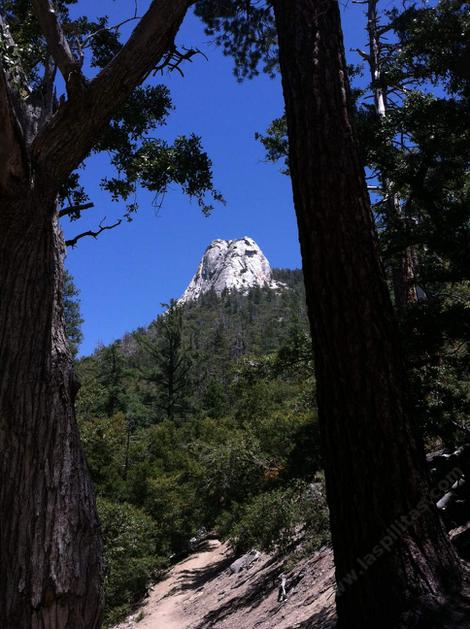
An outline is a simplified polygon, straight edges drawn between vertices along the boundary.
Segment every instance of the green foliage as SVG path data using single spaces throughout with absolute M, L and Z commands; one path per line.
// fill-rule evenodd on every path
M 105 548 L 106 578 L 106 601 L 105 624 L 111 624 L 127 613 L 149 585 L 157 565 L 155 554 L 155 522 L 141 510 L 126 503 L 118 504 L 103 498 L 98 498 L 97 504 Z
M 107 347 L 103 348 L 100 357 L 101 361 L 98 382 L 101 386 L 105 394 L 102 404 L 103 404 L 101 412 L 109 416 L 119 411 L 124 411 L 126 407 L 125 398 L 125 393 L 123 389 L 123 381 L 125 373 L 125 361 L 120 349 L 120 342 L 118 341 Z
M 238 550 L 245 552 L 253 548 L 269 552 L 275 550 L 286 551 L 296 538 L 307 536 L 312 550 L 320 547 L 329 541 L 329 527 L 328 512 L 325 499 L 321 490 L 315 485 L 298 481 L 284 489 L 279 489 L 260 494 L 244 506 L 230 531 L 230 536 Z
M 113 152 L 112 162 L 117 171 L 117 177 L 102 179 L 102 188 L 110 192 L 113 201 L 126 200 L 136 194 L 138 186 L 143 187 L 157 195 L 165 195 L 171 183 L 177 183 L 184 193 L 196 199 L 204 214 L 209 214 L 213 208 L 212 204 L 206 201 L 207 193 L 215 201 L 223 202 L 223 197 L 212 187 L 212 163 L 202 148 L 201 139 L 193 134 L 189 137 L 179 136 L 171 146 L 165 141 L 146 138 L 139 144 L 126 142 L 124 137 Z M 133 202 L 127 204 L 128 211 L 126 216 L 129 220 L 136 208 Z M 114 136 L 123 135 L 122 124 Z
M 448 91 L 453 94 L 460 94 L 468 98 L 470 94 L 470 50 L 469 46 L 470 32 L 470 18 L 467 3 L 460 0 L 441 0 L 431 5 L 424 3 L 414 3 L 401 13 L 395 10 L 390 13 L 390 17 L 394 22 L 394 26 L 400 38 L 400 47 L 398 59 L 402 67 L 402 73 L 426 81 L 431 80 L 436 83 L 443 81 Z
M 116 584 L 111 584 L 110 611 L 116 617 L 126 611 L 138 589 L 143 592 L 147 567 L 164 564 L 188 551 L 188 541 L 202 528 L 215 529 L 239 547 L 253 543 L 281 548 L 306 523 L 312 531 L 311 543 L 315 545 L 323 511 L 316 506 L 318 517 L 314 524 L 308 501 L 300 508 L 307 487 L 321 467 L 316 413 L 313 401 L 314 381 L 301 272 L 277 269 L 275 279 L 286 286 L 278 291 L 255 289 L 246 295 L 227 293 L 219 297 L 209 293 L 196 302 L 180 306 L 175 303 L 148 328 L 140 330 L 107 347 L 99 348 L 93 356 L 79 360 L 78 369 L 82 384 L 78 402 L 78 416 L 87 462 L 101 502 L 117 509 L 112 535 L 127 540 L 129 512 L 121 513 L 124 505 L 145 516 L 152 532 L 152 564 L 145 551 L 136 559 L 141 577 L 127 584 L 122 563 L 128 541 L 123 542 L 123 554 L 112 555 Z M 174 404 L 174 414 L 167 413 L 169 364 L 177 367 L 175 381 L 185 382 L 181 390 L 187 398 L 187 412 L 177 412 L 181 400 Z M 255 530 L 263 507 L 277 507 L 259 531 Z
M 195 13 L 206 23 L 206 34 L 215 39 L 216 43 L 222 47 L 225 55 L 233 57 L 235 61 L 234 74 L 240 80 L 258 75 L 260 71 L 258 66 L 262 65 L 262 71 L 271 76 L 275 75 L 278 65 L 277 36 L 272 8 L 270 2 L 243 0 L 199 0 L 196 4 Z
M 83 336 L 81 328 L 83 321 L 80 310 L 80 303 L 78 296 L 80 292 L 74 284 L 72 276 L 66 270 L 64 284 L 64 299 L 63 299 L 66 333 L 72 355 L 75 357 L 77 355 L 80 344 L 83 340 Z
M 264 474 L 268 467 L 268 463 L 263 454 L 261 444 L 255 436 L 248 431 L 239 429 L 228 432 L 226 426 L 222 433 L 223 440 L 215 439 L 208 442 L 200 441 L 193 445 L 193 449 L 200 464 L 207 473 L 204 477 L 202 489 L 209 502 L 215 505 L 230 505 L 235 502 L 242 500 L 261 487 Z
M 158 137 L 159 128 L 164 125 L 173 106 L 168 88 L 148 81 L 135 89 L 124 104 L 116 111 L 104 132 L 97 138 L 91 152 L 108 155 L 114 174 L 101 179 L 101 188 L 108 192 L 112 201 L 125 205 L 124 218 L 130 221 L 138 208 L 137 190 L 143 188 L 155 193 L 155 203 L 159 204 L 171 185 L 176 184 L 188 196 L 195 199 L 205 215 L 212 210 L 214 202 L 223 202 L 223 198 L 214 186 L 211 160 L 203 149 L 201 139 L 195 135 L 180 136 L 169 142 Z M 11 81 L 16 84 L 24 101 L 35 106 L 43 102 L 44 93 L 50 89 L 51 79 L 58 91 L 63 89 L 62 83 L 54 80 L 57 69 L 50 59 L 45 41 L 30 2 L 23 0 L 0 0 L 0 13 L 14 41 L 13 45 L 7 38 L 4 29 L 0 27 L 0 56 L 9 73 Z M 69 10 L 78 0 L 58 0 L 54 4 L 75 59 L 81 63 L 83 72 L 88 68 L 102 70 L 122 48 L 119 29 L 110 24 L 106 15 L 91 21 L 84 16 L 73 18 Z M 81 170 L 72 172 L 60 192 L 59 201 L 63 207 L 72 208 L 70 220 L 78 220 L 82 214 L 80 206 L 89 202 L 89 196 L 80 179 Z M 59 105 L 56 99 L 53 110 Z
M 140 369 L 143 381 L 150 386 L 150 398 L 157 411 L 163 411 L 170 421 L 183 418 L 188 413 L 190 406 L 188 399 L 190 380 L 188 375 L 191 370 L 192 359 L 183 339 L 183 317 L 182 306 L 174 301 L 167 306 L 165 314 L 152 324 L 147 332 L 136 335 L 136 339 L 143 352 L 144 362 Z
M 81 423 L 81 437 L 90 473 L 101 495 L 121 500 L 126 498 L 124 483 L 126 455 L 127 431 L 126 419 L 122 413 L 118 413 L 110 417 L 95 418 Z
M 264 147 L 267 161 L 274 162 L 282 161 L 284 165 L 283 169 L 281 170 L 282 174 L 289 174 L 288 148 L 287 125 L 286 117 L 283 116 L 272 121 L 264 135 L 260 133 L 255 133 L 255 139 L 259 140 Z

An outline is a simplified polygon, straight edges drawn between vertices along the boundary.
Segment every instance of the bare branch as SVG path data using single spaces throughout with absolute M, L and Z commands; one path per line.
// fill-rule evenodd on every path
M 199 54 L 204 56 L 207 61 L 207 57 L 203 52 L 198 49 L 192 49 L 182 48 L 186 52 L 181 52 L 174 46 L 173 46 L 160 64 L 154 68 L 154 75 L 161 71 L 162 75 L 165 68 L 171 71 L 178 71 L 183 78 L 184 76 L 180 66 L 183 62 L 188 61 L 192 63 L 192 57 L 193 57 Z
M 77 214 L 85 210 L 90 209 L 94 207 L 94 203 L 90 202 L 89 203 L 81 204 L 73 206 L 70 206 L 61 210 L 60 210 L 58 214 L 59 218 L 72 215 Z
M 69 247 L 75 247 L 78 241 L 85 237 L 92 237 L 96 239 L 102 232 L 106 231 L 111 230 L 117 227 L 122 223 L 122 219 L 119 219 L 116 223 L 109 225 L 102 225 L 106 219 L 105 216 L 99 224 L 99 229 L 96 231 L 89 230 L 78 235 L 72 239 L 65 242 L 65 245 Z
M 139 20 L 142 18 L 136 15 L 135 15 L 122 21 L 114 25 L 101 28 L 90 34 L 84 41 L 81 48 L 86 48 L 89 44 L 89 42 L 99 34 L 103 32 L 108 31 L 119 30 L 123 26 L 128 23 L 132 21 Z
M 379 27 L 377 29 L 377 33 L 380 37 L 381 36 L 394 29 L 394 25 L 393 22 Z
M 33 154 L 40 167 L 57 186 L 61 185 L 70 172 L 74 170 L 86 156 L 114 113 L 126 100 L 132 92 L 156 66 L 162 58 L 174 46 L 174 38 L 189 7 L 193 4 L 195 0 L 153 0 L 147 12 L 140 21 L 127 42 L 108 65 L 88 84 L 83 88 L 80 98 L 73 98 L 61 104 L 59 109 L 50 122 L 38 135 L 33 144 Z
M 358 48 L 354 49 L 353 50 L 359 54 L 359 56 L 368 62 L 370 61 L 370 56 L 365 52 Z
M 60 24 L 57 14 L 52 4 L 49 0 L 32 0 L 33 9 L 35 14 L 38 19 L 41 29 L 47 41 L 49 52 L 56 62 L 62 74 L 69 91 L 79 85 L 83 85 L 85 80 L 81 72 L 81 67 L 79 62 L 72 54 L 69 44 Z

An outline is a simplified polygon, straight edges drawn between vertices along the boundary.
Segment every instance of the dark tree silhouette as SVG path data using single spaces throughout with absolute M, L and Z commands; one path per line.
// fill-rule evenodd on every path
M 337 608 L 341 628 L 415 626 L 448 592 L 459 585 L 460 573 L 457 561 L 433 503 L 426 501 L 428 489 L 423 455 L 411 431 L 406 402 L 407 387 L 398 330 L 380 262 L 363 169 L 360 164 L 352 120 L 352 108 L 345 61 L 338 3 L 332 0 L 273 0 L 277 28 L 289 140 L 289 160 L 299 232 L 310 322 L 314 347 L 318 398 L 338 589 Z M 383 544 L 391 526 L 404 524 L 387 549 Z
M 78 389 L 64 327 L 63 291 L 64 281 L 63 261 L 64 243 L 58 223 L 59 203 L 67 186 L 79 200 L 79 190 L 70 185 L 70 177 L 102 136 L 111 120 L 153 69 L 178 63 L 173 39 L 191 3 L 187 0 L 153 0 L 124 46 L 112 39 L 101 69 L 91 81 L 84 76 L 82 49 L 71 46 L 61 26 L 61 17 L 66 15 L 66 1 L 35 0 L 31 3 L 6 1 L 0 4 L 0 457 L 0 626 L 6 629 L 91 629 L 99 627 L 103 595 L 101 545 L 93 492 L 85 466 L 72 405 Z M 22 50 L 14 41 L 14 33 L 32 37 L 42 57 L 31 64 L 28 45 Z M 197 187 L 174 168 L 171 174 L 188 192 L 197 194 Z M 67 93 L 57 102 L 54 88 L 56 71 L 61 72 Z M 75 215 L 87 207 L 80 203 L 66 211 Z M 164 188 L 165 181 L 154 182 L 153 190 Z M 154 173 L 141 173 L 148 181 Z M 43 77 L 37 75 L 38 68 L 43 68 Z M 111 33 L 104 27 L 99 35 Z M 122 125 L 112 127 L 117 134 Z

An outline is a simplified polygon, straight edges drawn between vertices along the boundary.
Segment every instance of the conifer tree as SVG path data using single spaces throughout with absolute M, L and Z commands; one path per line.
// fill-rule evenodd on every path
M 172 106 L 167 89 L 145 81 L 154 73 L 177 67 L 197 52 L 177 49 L 174 38 L 192 0 L 153 0 L 142 17 L 133 11 L 128 21 L 136 26 L 126 43 L 121 42 L 118 28 L 103 17 L 94 21 L 70 18 L 68 9 L 76 0 L 1 0 L 0 5 L 0 471 L 0 512 L 8 515 L 0 529 L 0 625 L 6 629 L 29 628 L 94 629 L 99 627 L 103 596 L 101 546 L 93 492 L 83 458 L 73 407 L 78 388 L 64 326 L 64 244 L 59 218 L 77 219 L 94 205 L 81 184 L 78 169 L 89 154 L 106 151 L 117 173 L 101 182 L 113 200 L 122 200 L 128 205 L 122 218 L 110 223 L 101 221 L 96 229 L 83 231 L 68 241 L 68 246 L 115 227 L 135 211 L 134 192 L 139 184 L 160 196 L 173 181 L 187 194 L 196 197 L 205 212 L 210 208 L 205 194 L 218 198 L 212 186 L 210 162 L 196 136 L 176 138 L 173 144 L 155 138 L 157 129 Z
M 189 351 L 185 344 L 183 336 L 183 309 L 182 305 L 173 300 L 170 304 L 164 304 L 167 308 L 166 312 L 157 319 L 147 332 L 136 337 L 147 359 L 147 366 L 142 371 L 143 379 L 152 386 L 153 390 L 151 396 L 152 402 L 158 412 L 163 412 L 171 422 L 185 417 L 190 407 L 188 397 L 192 362 Z
M 269 35 L 274 15 L 278 39 L 289 145 L 289 168 L 292 180 L 315 361 L 317 394 L 336 569 L 338 625 L 347 628 L 432 626 L 436 621 L 430 620 L 440 598 L 459 588 L 460 574 L 458 563 L 428 492 L 423 455 L 413 433 L 407 398 L 408 387 L 400 336 L 380 261 L 363 167 L 358 146 L 338 6 L 336 1 L 298 0 L 274 0 L 270 3 L 254 4 L 200 3 L 200 11 L 212 30 L 221 30 L 221 41 L 241 59 L 251 74 L 264 50 L 256 45 L 254 14 L 264 11 L 264 24 Z M 408 523 L 385 552 L 382 543 L 390 529 L 402 517 Z M 361 559 L 367 567 L 359 573 Z

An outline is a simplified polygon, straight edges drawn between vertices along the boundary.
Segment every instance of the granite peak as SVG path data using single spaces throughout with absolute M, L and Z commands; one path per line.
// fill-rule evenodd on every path
M 258 245 L 252 238 L 246 236 L 240 239 L 229 240 L 215 239 L 207 248 L 195 274 L 179 301 L 183 303 L 196 300 L 202 295 L 212 290 L 219 296 L 226 290 L 245 293 L 255 286 L 277 289 L 284 287 L 281 283 L 273 280 L 271 267 L 267 259 Z

